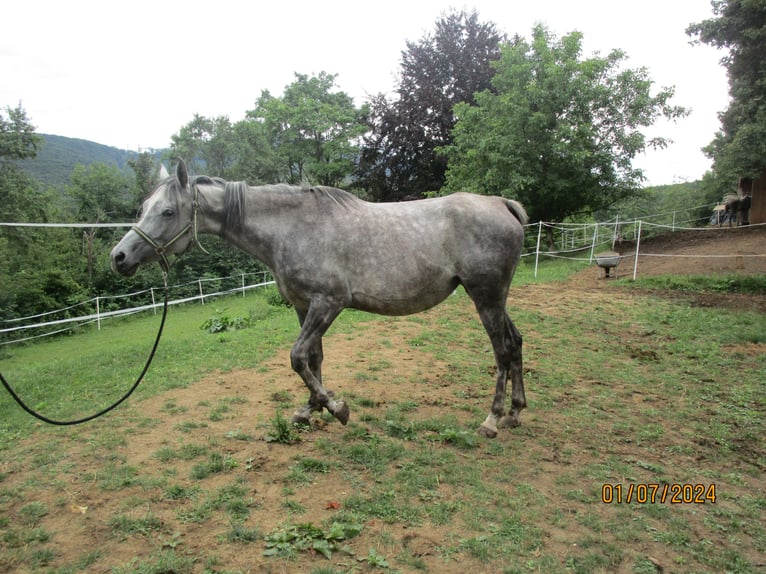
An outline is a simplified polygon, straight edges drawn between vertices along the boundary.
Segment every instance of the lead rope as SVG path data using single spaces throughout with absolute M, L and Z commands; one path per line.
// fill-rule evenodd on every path
M 2 374 L 0 372 L 0 381 L 13 398 L 24 411 L 41 421 L 52 425 L 63 426 L 68 426 L 81 424 L 97 418 L 113 410 L 131 396 L 143 379 L 149 368 L 156 352 L 163 330 L 166 318 L 168 306 L 168 294 L 167 273 L 163 268 L 164 298 L 163 311 L 160 325 L 152 348 L 145 365 L 142 371 L 132 386 L 121 398 L 111 405 L 92 415 L 79 419 L 67 421 L 60 421 L 49 418 L 41 414 L 25 404 L 24 402 L 13 389 Z

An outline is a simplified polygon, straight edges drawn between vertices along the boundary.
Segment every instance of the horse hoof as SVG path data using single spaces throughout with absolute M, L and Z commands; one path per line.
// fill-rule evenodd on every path
M 291 419 L 291 423 L 304 426 L 309 426 L 311 423 L 310 417 L 305 415 L 300 412 L 295 412 Z
M 498 423 L 499 428 L 515 428 L 521 425 L 521 423 L 517 416 L 507 415 L 502 417 Z
M 495 438 L 497 435 L 497 430 L 488 427 L 482 424 L 477 431 L 480 436 L 487 438 Z
M 336 409 L 332 413 L 334 417 L 344 425 L 346 425 L 349 419 L 350 411 L 347 405 L 342 401 L 336 401 Z

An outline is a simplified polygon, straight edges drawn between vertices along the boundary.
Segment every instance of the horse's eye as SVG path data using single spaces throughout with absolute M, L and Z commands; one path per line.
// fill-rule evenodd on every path
M 162 213 L 162 216 L 165 217 L 172 217 L 174 214 L 173 210 L 169 209 L 165 209 Z

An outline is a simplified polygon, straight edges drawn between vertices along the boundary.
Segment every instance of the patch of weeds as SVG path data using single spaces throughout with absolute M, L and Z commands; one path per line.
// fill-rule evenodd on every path
M 194 430 L 207 427 L 207 423 L 202 423 L 191 421 L 185 421 L 174 426 L 174 429 L 184 433 L 188 433 Z
M 210 334 L 214 334 L 243 329 L 250 327 L 256 319 L 255 314 L 251 311 L 248 317 L 237 316 L 231 317 L 225 313 L 225 309 L 221 310 L 216 309 L 214 315 L 203 322 L 200 328 Z
M 41 502 L 32 502 L 22 507 L 19 511 L 19 516 L 21 524 L 28 526 L 37 526 L 44 516 L 48 515 L 48 510 L 45 504 Z
M 21 548 L 34 543 L 44 543 L 49 541 L 52 537 L 49 532 L 42 528 L 11 528 L 0 533 L 0 542 L 10 548 Z
M 344 502 L 343 507 L 348 510 L 364 516 L 376 517 L 387 523 L 401 522 L 407 524 L 419 524 L 422 520 L 422 511 L 418 508 L 411 505 L 393 490 L 372 492 L 368 497 L 357 494 L 352 495 Z
M 394 420 L 384 420 L 386 434 L 391 437 L 403 440 L 415 440 L 417 436 L 415 425 L 411 421 L 407 423 Z
M 284 405 L 288 405 L 292 403 L 292 396 L 289 392 L 282 390 L 284 391 L 278 391 L 273 393 L 270 397 L 271 401 L 280 404 Z
M 57 555 L 57 553 L 52 549 L 46 548 L 42 548 L 31 551 L 27 554 L 24 562 L 29 566 L 36 568 L 47 566 L 53 562 Z
M 306 510 L 305 506 L 296 501 L 287 499 L 282 502 L 282 507 L 292 513 L 297 515 L 304 514 Z
M 289 472 L 287 478 L 290 482 L 309 483 L 313 481 L 313 475 L 318 474 L 327 474 L 330 470 L 330 466 L 327 462 L 307 457 L 298 459 L 296 463 L 289 467 Z
M 203 522 L 209 519 L 214 512 L 222 510 L 226 512 L 233 523 L 243 523 L 249 516 L 251 507 L 255 506 L 252 499 L 247 497 L 247 488 L 235 483 L 223 487 L 214 492 L 209 494 L 195 507 L 179 512 L 179 519 L 184 522 Z
M 437 440 L 441 442 L 447 443 L 462 449 L 471 449 L 477 447 L 477 442 L 476 435 L 471 432 L 452 428 L 448 428 L 439 432 Z
M 275 416 L 271 421 L 271 428 L 266 434 L 266 442 L 274 442 L 282 444 L 293 444 L 300 441 L 301 438 L 296 425 L 284 417 L 281 410 L 277 410 Z
M 194 570 L 194 557 L 185 555 L 177 552 L 173 549 L 158 552 L 150 558 L 146 560 L 141 560 L 135 558 L 122 567 L 116 567 L 112 569 L 113 574 L 191 574 Z
M 286 558 L 296 558 L 300 552 L 316 552 L 330 559 L 335 552 L 354 553 L 344 542 L 357 536 L 362 531 L 362 526 L 354 523 L 348 523 L 332 522 L 326 530 L 309 523 L 295 525 L 289 524 L 273 531 L 265 536 L 266 544 L 265 556 L 272 556 Z
M 260 532 L 256 528 L 251 529 L 239 524 L 234 524 L 231 529 L 221 536 L 222 540 L 229 543 L 247 544 L 255 542 L 261 538 Z
M 179 450 L 179 457 L 183 460 L 192 460 L 199 457 L 206 455 L 208 451 L 208 447 L 202 445 L 188 444 L 183 444 Z
M 217 474 L 234 469 L 238 466 L 237 461 L 231 457 L 223 455 L 219 453 L 212 453 L 206 462 L 193 465 L 191 472 L 191 478 L 199 480 L 206 478 L 213 474 Z
M 167 400 L 159 411 L 168 413 L 172 415 L 184 413 L 188 410 L 186 407 L 182 407 L 178 406 L 175 400 Z
M 266 299 L 269 306 L 279 308 L 291 308 L 293 305 L 282 297 L 281 293 L 279 291 L 276 287 L 271 286 L 265 289 L 266 295 Z
M 183 500 L 189 500 L 195 497 L 200 491 L 199 487 L 186 487 L 179 485 L 171 485 L 164 490 L 162 496 L 163 500 L 174 500 L 178 501 Z
M 138 469 L 132 466 L 127 465 L 117 466 L 113 463 L 108 463 L 103 470 L 97 473 L 99 485 L 102 490 L 112 491 L 137 485 L 140 482 Z
M 244 441 L 249 442 L 255 438 L 250 434 L 244 432 L 239 428 L 236 429 L 225 434 L 225 437 L 229 439 Z
M 378 554 L 374 548 L 370 548 L 366 557 L 361 557 L 357 558 L 358 561 L 365 563 L 369 566 L 373 568 L 377 568 L 386 569 L 391 568 L 385 556 Z
M 160 518 L 149 512 L 146 516 L 136 518 L 121 514 L 116 515 L 109 519 L 108 524 L 114 534 L 131 535 L 137 534 L 140 535 L 146 535 L 152 532 L 163 530 L 163 523 Z
M 178 455 L 175 450 L 170 447 L 164 447 L 157 451 L 153 454 L 153 458 L 157 459 L 158 461 L 167 463 L 175 459 Z

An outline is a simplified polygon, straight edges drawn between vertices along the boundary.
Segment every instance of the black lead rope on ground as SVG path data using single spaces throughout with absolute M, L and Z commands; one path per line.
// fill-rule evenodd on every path
M 79 419 L 68 421 L 60 421 L 49 418 L 39 413 L 27 405 L 23 401 L 10 385 L 0 372 L 0 381 L 13 398 L 24 411 L 41 421 L 52 425 L 63 426 L 68 426 L 81 424 L 97 418 L 113 410 L 131 396 L 143 379 L 151 364 L 158 346 L 163 330 L 166 318 L 168 306 L 168 295 L 167 274 L 163 271 L 164 288 L 165 292 L 164 297 L 163 311 L 160 325 L 152 348 L 145 365 L 142 371 L 130 389 L 121 398 L 111 405 L 92 415 Z

